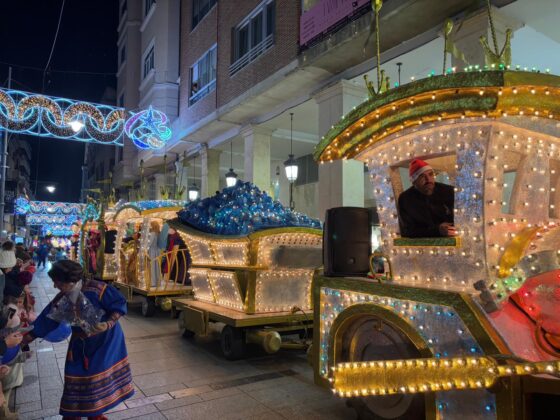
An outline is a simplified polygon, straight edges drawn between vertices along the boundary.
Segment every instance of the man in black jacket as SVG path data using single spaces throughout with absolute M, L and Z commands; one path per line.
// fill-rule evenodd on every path
M 399 196 L 398 205 L 400 232 L 402 237 L 447 237 L 456 235 L 454 224 L 454 187 L 444 184 L 435 182 L 435 174 L 432 167 L 425 161 L 418 159 L 413 159 L 409 166 L 409 176 L 413 185 Z

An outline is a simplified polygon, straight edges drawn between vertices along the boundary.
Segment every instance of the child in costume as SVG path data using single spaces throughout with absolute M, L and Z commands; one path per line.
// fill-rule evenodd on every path
M 70 260 L 57 261 L 48 273 L 60 293 L 49 303 L 33 323 L 34 329 L 26 335 L 24 341 L 29 342 L 36 338 L 45 338 L 61 324 L 53 319 L 64 302 L 73 301 L 79 294 L 79 301 L 87 300 L 95 309 L 104 311 L 101 321 L 93 325 L 72 326 L 72 332 L 65 365 L 64 389 L 60 406 L 60 413 L 65 420 L 84 417 L 100 420 L 107 418 L 102 414 L 133 395 L 134 391 L 125 342 L 124 335 L 118 321 L 121 316 L 126 314 L 126 300 L 115 288 L 100 281 L 84 279 L 82 265 Z M 71 315 L 82 316 L 78 310 Z

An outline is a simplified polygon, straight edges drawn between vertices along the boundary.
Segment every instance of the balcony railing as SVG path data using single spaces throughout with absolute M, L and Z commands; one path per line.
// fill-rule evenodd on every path
M 262 54 L 274 45 L 274 39 L 273 34 L 270 34 L 258 44 L 249 50 L 247 53 L 230 65 L 229 71 L 231 77 L 244 67 L 256 59 Z

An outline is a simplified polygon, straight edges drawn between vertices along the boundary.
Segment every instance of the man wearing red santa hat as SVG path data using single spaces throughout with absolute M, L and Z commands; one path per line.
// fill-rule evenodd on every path
M 412 186 L 399 196 L 398 205 L 400 232 L 402 237 L 441 237 L 456 236 L 456 231 L 454 225 L 454 187 L 436 182 L 433 168 L 426 162 L 420 159 L 413 159 L 409 166 L 409 175 Z

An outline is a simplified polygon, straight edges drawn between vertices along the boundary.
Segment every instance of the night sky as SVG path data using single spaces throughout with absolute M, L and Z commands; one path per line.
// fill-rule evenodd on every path
M 44 71 L 53 44 L 63 0 L 1 0 L 0 5 L 0 81 L 2 88 L 7 88 L 8 66 L 12 65 L 12 88 L 37 93 L 100 103 L 106 87 L 116 88 L 118 0 L 99 0 L 93 1 L 65 0 L 60 27 L 50 64 L 43 80 Z M 36 197 L 39 200 L 77 202 L 80 196 L 81 178 L 81 167 L 84 155 L 84 144 L 72 141 L 47 138 L 29 137 L 33 150 L 33 160 L 31 166 L 31 180 L 39 179 Z M 47 183 L 56 184 L 57 190 L 53 195 L 45 191 Z M 30 188 L 35 187 L 33 180 Z

